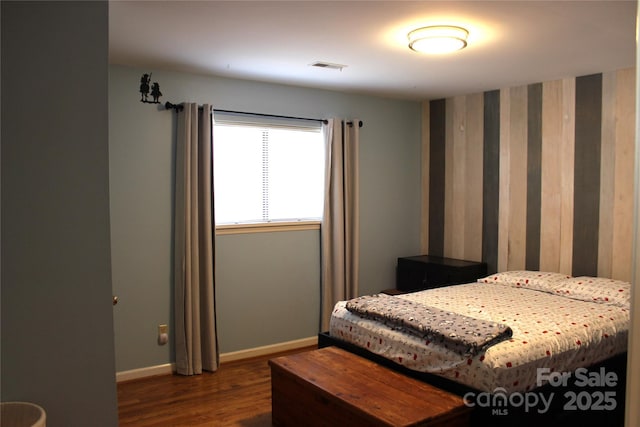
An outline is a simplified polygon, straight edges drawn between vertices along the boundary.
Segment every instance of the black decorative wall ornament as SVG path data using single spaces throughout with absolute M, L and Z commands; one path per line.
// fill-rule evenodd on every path
M 159 98 L 162 96 L 158 82 L 154 82 L 150 86 L 152 72 L 148 74 L 144 73 L 140 80 L 140 86 L 141 102 L 146 103 L 160 104 Z M 152 101 L 149 100 L 149 94 L 151 93 Z
M 154 103 L 160 103 L 159 99 L 162 94 L 160 91 L 159 83 L 155 82 L 154 82 L 151 87 L 151 93 L 153 100 Z

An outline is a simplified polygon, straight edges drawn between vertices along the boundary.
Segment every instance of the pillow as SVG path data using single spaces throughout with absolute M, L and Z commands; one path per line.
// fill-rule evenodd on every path
M 498 283 L 512 286 L 538 290 L 546 292 L 555 293 L 558 284 L 572 277 L 565 274 L 552 272 L 526 271 L 509 271 L 498 273 L 479 279 L 478 282 L 489 283 Z
M 598 277 L 581 276 L 568 279 L 560 283 L 556 289 L 556 293 L 562 295 L 572 298 L 587 301 L 591 301 L 628 308 L 630 307 L 631 295 L 631 284 L 623 281 Z

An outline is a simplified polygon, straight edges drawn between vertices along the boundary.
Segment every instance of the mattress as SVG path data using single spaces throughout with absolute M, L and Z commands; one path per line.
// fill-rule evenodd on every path
M 474 356 L 463 355 L 445 348 L 425 338 L 398 329 L 391 325 L 361 317 L 347 310 L 345 301 L 338 302 L 334 308 L 330 324 L 330 335 L 363 348 L 413 370 L 435 374 L 481 391 L 493 392 L 498 388 L 507 392 L 527 391 L 543 384 L 547 380 L 540 372 L 571 372 L 580 367 L 589 366 L 626 351 L 629 323 L 630 285 L 625 282 L 585 277 L 575 278 L 549 273 L 543 280 L 529 272 L 511 272 L 487 277 L 480 282 L 433 289 L 396 296 L 404 299 L 483 320 L 507 324 L 512 330 L 511 338 L 491 346 Z

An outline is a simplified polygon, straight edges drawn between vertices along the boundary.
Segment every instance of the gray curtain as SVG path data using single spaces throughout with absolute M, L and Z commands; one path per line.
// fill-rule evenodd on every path
M 325 186 L 324 212 L 321 228 L 322 262 L 321 295 L 321 331 L 328 331 L 331 312 L 336 302 L 358 296 L 359 249 L 359 195 L 358 184 L 359 166 L 358 157 L 359 133 L 358 120 L 353 120 L 353 125 L 337 119 L 330 119 L 323 127 L 326 147 Z
M 205 104 L 200 110 L 197 104 L 185 104 L 183 110 L 178 112 L 178 128 L 176 152 L 175 229 L 175 253 L 174 257 L 175 267 L 174 292 L 176 369 L 179 374 L 186 375 L 201 374 L 203 370 L 216 371 L 219 365 L 215 318 L 214 265 L 214 234 L 212 167 L 212 107 Z

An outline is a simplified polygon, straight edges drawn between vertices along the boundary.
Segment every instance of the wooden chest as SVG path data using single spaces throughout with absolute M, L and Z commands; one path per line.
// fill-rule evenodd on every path
M 443 426 L 460 427 L 468 425 L 471 409 L 464 405 L 462 398 L 396 372 L 336 347 L 327 348 L 281 357 L 270 360 L 272 387 L 272 422 L 278 426 L 395 426 L 399 427 L 418 426 Z

